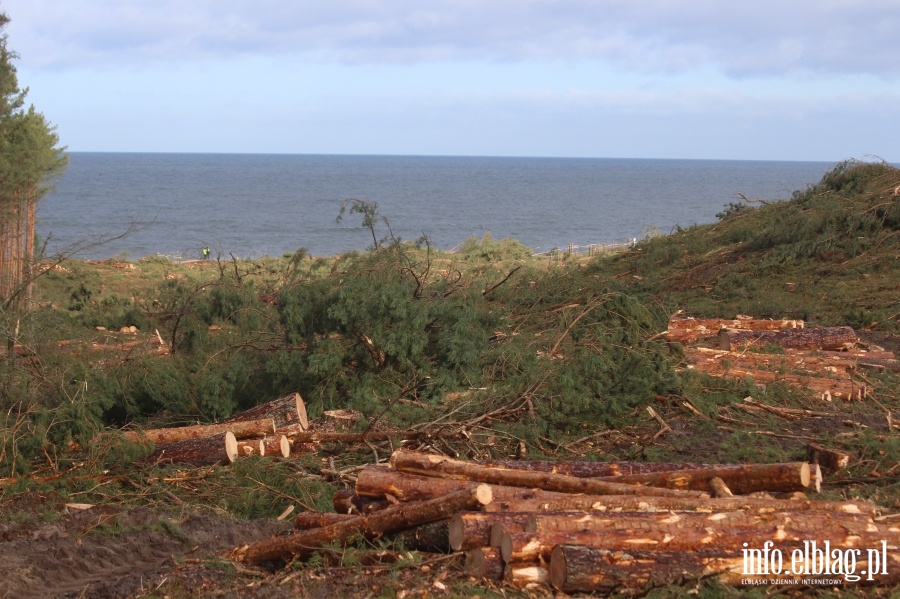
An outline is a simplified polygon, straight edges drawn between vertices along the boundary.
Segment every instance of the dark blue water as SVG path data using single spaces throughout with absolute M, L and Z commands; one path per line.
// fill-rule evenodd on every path
M 787 198 L 796 190 L 818 181 L 833 164 L 809 162 L 611 159 L 187 154 L 71 153 L 69 169 L 38 207 L 38 235 L 49 240 L 48 250 L 52 255 L 73 246 L 82 247 L 75 255 L 86 258 L 126 257 L 132 259 L 159 254 L 197 258 L 201 247 L 210 246 L 213 256 L 255 257 L 291 253 L 303 246 L 314 255 L 332 255 L 350 249 L 365 249 L 373 243 L 359 216 L 347 214 L 341 223 L 336 222 L 342 201 L 352 198 L 378 203 L 379 212 L 388 219 L 394 236 L 408 241 L 427 235 L 435 247 L 449 250 L 471 236 L 513 237 L 539 252 L 571 244 L 582 245 L 640 238 L 653 229 L 667 234 L 675 227 L 712 222 L 727 203 L 739 201 L 738 193 L 769 200 Z M 81 246 L 123 234 L 131 227 L 136 230 L 93 248 Z M 389 231 L 379 224 L 380 236 Z

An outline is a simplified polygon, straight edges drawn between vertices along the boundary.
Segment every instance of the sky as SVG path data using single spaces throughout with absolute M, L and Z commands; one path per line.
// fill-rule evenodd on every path
M 838 161 L 846 158 L 900 160 L 900 0 L 495 0 L 7 0 L 0 0 L 0 8 L 11 20 L 5 31 L 9 48 L 17 53 L 19 85 L 29 88 L 28 100 L 52 122 L 68 151 L 611 157 Z

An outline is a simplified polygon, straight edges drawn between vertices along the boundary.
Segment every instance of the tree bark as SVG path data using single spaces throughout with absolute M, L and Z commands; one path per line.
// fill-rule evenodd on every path
M 272 418 L 276 428 L 296 424 L 300 424 L 303 430 L 308 430 L 309 424 L 305 404 L 300 394 L 295 392 L 291 394 L 256 406 L 222 421 L 226 423 Z
M 293 556 L 307 556 L 323 545 L 337 541 L 344 541 L 355 534 L 361 534 L 367 538 L 372 538 L 391 532 L 447 518 L 459 511 L 476 509 L 490 503 L 492 493 L 489 485 L 480 485 L 471 489 L 467 489 L 433 500 L 402 504 L 365 516 L 358 516 L 344 522 L 325 527 L 303 531 L 287 536 L 268 539 L 237 549 L 235 553 L 238 559 L 245 562 L 256 564 L 285 560 Z
M 232 433 L 236 439 L 242 439 L 258 437 L 274 433 L 275 428 L 272 418 L 248 421 L 159 429 L 125 431 L 124 436 L 126 440 L 134 442 L 144 442 L 149 441 L 158 446 L 185 440 L 202 438 L 223 433 L 227 431 Z
M 147 457 L 146 461 L 162 464 L 171 463 L 189 464 L 195 466 L 201 466 L 223 464 L 231 464 L 238 456 L 238 445 L 233 433 L 228 431 L 211 436 L 200 438 L 194 438 L 167 444 L 156 449 L 153 454 Z
M 449 519 L 444 519 L 422 524 L 385 535 L 392 540 L 399 541 L 406 550 L 446 554 L 451 552 L 449 541 Z
M 468 575 L 473 577 L 496 581 L 502 580 L 504 576 L 504 565 L 499 547 L 477 547 L 466 552 L 466 559 L 465 570 Z
M 734 494 L 745 494 L 758 491 L 781 492 L 806 491 L 812 484 L 816 491 L 820 491 L 821 475 L 817 466 L 811 466 L 804 461 L 794 463 L 727 465 L 712 466 L 702 469 L 667 472 L 626 475 L 615 477 L 603 477 L 597 480 L 675 489 L 689 489 L 697 491 L 708 490 L 712 477 L 720 478 Z
M 717 337 L 719 349 L 730 351 L 737 351 L 751 347 L 759 348 L 771 344 L 786 348 L 832 350 L 839 350 L 852 346 L 859 339 L 851 327 L 816 327 L 818 328 L 788 329 L 776 331 L 751 331 L 732 329 L 724 329 L 720 330 Z
M 296 516 L 294 520 L 294 526 L 295 530 L 306 530 L 324 527 L 339 523 L 345 522 L 355 517 L 354 515 L 326 512 L 304 512 Z
M 795 511 L 818 511 L 857 514 L 862 513 L 873 515 L 881 510 L 874 504 L 858 500 L 846 501 L 828 501 L 767 499 L 744 496 L 705 499 L 685 498 L 645 497 L 610 495 L 564 495 L 558 498 L 506 499 L 496 500 L 486 507 L 485 512 L 507 511 L 512 512 L 541 512 L 590 511 L 614 513 L 623 512 L 726 512 L 743 510 L 752 513 L 765 513 Z
M 396 450 L 391 457 L 391 465 L 396 469 L 406 472 L 435 477 L 447 477 L 508 486 L 534 488 L 557 492 L 578 493 L 638 495 L 652 495 L 708 497 L 708 493 L 667 488 L 650 488 L 635 484 L 623 484 L 616 482 L 594 479 L 579 478 L 551 473 L 517 470 L 485 466 L 451 459 L 446 457 L 403 450 Z
M 451 517 L 449 525 L 449 547 L 455 551 L 464 551 L 478 547 L 490 546 L 492 526 L 503 525 L 510 531 L 524 532 L 530 515 L 526 513 L 482 512 L 459 512 Z
M 336 513 L 357 515 L 364 514 L 369 514 L 390 507 L 397 503 L 383 499 L 359 496 L 353 491 L 348 491 L 340 490 L 335 493 L 333 497 L 333 505 Z
M 802 584 L 809 574 L 784 573 L 777 575 L 744 573 L 744 558 L 740 552 L 723 551 L 711 548 L 696 552 L 628 550 L 622 551 L 564 544 L 559 544 L 552 551 L 549 565 L 550 583 L 557 589 L 565 593 L 638 591 L 652 587 L 674 584 L 684 584 L 685 580 L 694 580 L 712 576 L 725 584 L 737 585 L 767 582 L 774 578 L 785 581 L 790 580 Z M 876 575 L 869 581 L 865 575 L 858 581 L 849 584 L 870 584 L 891 585 L 900 580 L 900 556 L 888 555 L 887 575 Z M 857 562 L 856 573 L 878 570 L 883 564 L 870 563 L 865 549 Z M 816 576 L 841 580 L 841 576 Z M 785 555 L 790 555 L 789 551 L 779 544 Z

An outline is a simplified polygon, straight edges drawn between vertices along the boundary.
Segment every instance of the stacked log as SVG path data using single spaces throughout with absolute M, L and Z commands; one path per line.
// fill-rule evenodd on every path
M 686 318 L 674 318 L 670 320 L 666 339 L 687 344 L 706 339 L 713 343 L 714 347 L 687 347 L 688 367 L 719 377 L 736 379 L 751 378 L 760 386 L 780 382 L 811 391 L 826 402 L 833 399 L 860 400 L 867 398 L 866 378 L 858 374 L 859 369 L 900 371 L 900 362 L 893 353 L 879 349 L 867 350 L 859 348 L 856 332 L 851 327 L 823 327 L 805 328 L 803 321 L 781 320 L 758 320 L 747 317 L 733 320 L 702 320 Z
M 270 539 L 261 547 L 240 548 L 237 558 L 254 563 L 304 557 L 323 540 L 344 542 L 348 531 L 368 537 L 404 533 L 410 538 L 445 534 L 448 550 L 466 553 L 465 566 L 468 575 L 514 585 L 548 584 L 563 592 L 638 591 L 654 584 L 674 584 L 714 576 L 727 585 L 761 581 L 766 573 L 747 570 L 747 556 L 758 557 L 766 547 L 781 550 L 788 565 L 793 552 L 815 550 L 811 540 L 834 551 L 850 552 L 875 574 L 859 584 L 896 584 L 900 579 L 900 525 L 876 521 L 880 509 L 868 502 L 762 498 L 748 493 L 816 491 L 822 474 L 816 463 L 720 465 L 510 461 L 479 463 L 397 449 L 387 465 L 368 465 L 358 473 L 355 489 L 335 495 L 336 515 L 298 515 L 297 530 L 291 541 Z M 414 511 L 474 492 L 486 483 L 491 484 L 491 501 L 470 509 L 434 511 L 429 529 L 405 520 L 406 531 L 362 524 L 382 514 L 392 514 L 404 508 Z M 798 583 L 802 574 L 792 572 L 780 578 Z M 709 497 L 712 487 L 728 490 L 723 496 Z M 436 551 L 444 544 L 432 536 L 429 547 Z M 320 532 L 312 536 L 307 527 L 319 524 Z
M 761 331 L 772 331 L 786 329 L 802 329 L 805 325 L 804 320 L 786 319 L 773 320 L 755 319 L 749 317 L 730 319 L 701 319 L 680 317 L 676 315 L 669 320 L 666 336 L 667 341 L 685 344 L 693 343 L 702 339 L 715 338 L 722 329 Z
M 241 457 L 252 456 L 289 457 L 291 449 L 291 439 L 285 434 L 276 434 L 278 430 L 295 427 L 305 431 L 308 426 L 305 404 L 298 393 L 293 394 L 259 405 L 220 423 L 155 429 L 126 431 L 123 436 L 128 442 L 153 444 L 154 450 L 146 460 L 157 464 L 175 463 L 195 466 L 226 465 Z

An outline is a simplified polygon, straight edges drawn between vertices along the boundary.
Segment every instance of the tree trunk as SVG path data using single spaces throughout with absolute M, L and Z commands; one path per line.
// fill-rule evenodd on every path
M 714 376 L 736 379 L 750 377 L 759 384 L 768 384 L 780 382 L 810 390 L 826 400 L 834 398 L 849 399 L 865 399 L 867 392 L 865 384 L 854 381 L 851 372 L 855 369 L 849 369 L 843 366 L 824 363 L 818 368 L 811 368 L 799 361 L 795 354 L 742 354 L 738 352 L 713 351 L 695 347 L 687 352 L 688 359 L 696 369 Z
M 731 329 L 723 329 L 719 332 L 717 337 L 719 349 L 730 351 L 738 351 L 751 347 L 761 348 L 769 344 L 786 348 L 832 350 L 838 350 L 850 347 L 857 342 L 858 338 L 854 330 L 849 327 L 819 327 L 815 328 L 791 329 L 776 331 L 751 331 Z
M 809 443 L 807 446 L 807 459 L 810 463 L 818 465 L 829 474 L 848 467 L 850 462 L 850 454 L 839 450 L 826 448 L 815 443 Z
M 306 530 L 324 527 L 339 523 L 345 522 L 355 517 L 351 515 L 347 514 L 324 512 L 304 512 L 296 516 L 294 520 L 294 526 L 295 530 Z
M 485 466 L 553 473 L 582 478 L 602 477 L 657 472 L 666 472 L 693 469 L 706 468 L 711 465 L 705 464 L 687 464 L 640 462 L 603 462 L 569 461 L 508 460 L 494 460 L 489 462 L 477 462 Z
M 720 478 L 734 494 L 745 494 L 758 491 L 781 492 L 806 491 L 812 484 L 816 491 L 820 491 L 821 475 L 817 466 L 812 467 L 806 462 L 795 463 L 728 465 L 711 466 L 702 469 L 668 472 L 625 475 L 614 477 L 603 477 L 598 480 L 676 489 L 689 489 L 697 491 L 709 490 L 710 480 L 715 477 Z
M 773 529 L 784 526 L 797 528 L 801 523 L 809 524 L 810 531 L 826 526 L 834 528 L 845 527 L 847 531 L 866 532 L 873 519 L 867 514 L 850 514 L 830 512 L 799 512 L 753 513 L 737 511 L 730 512 L 696 513 L 692 512 L 670 513 L 620 513 L 610 514 L 594 512 L 584 513 L 565 512 L 559 513 L 533 513 L 529 517 L 525 532 L 541 534 L 545 533 L 620 530 L 645 528 L 649 531 L 656 530 L 677 533 L 681 531 L 692 531 L 701 537 L 715 532 L 760 529 Z
M 265 456 L 265 448 L 263 440 L 259 439 L 255 439 L 251 440 L 237 440 L 238 457 L 242 457 L 254 455 L 261 456 Z
M 703 515 L 697 514 L 643 514 L 639 516 L 615 515 L 605 519 L 594 516 L 570 517 L 561 521 L 560 516 L 538 516 L 537 532 L 509 533 L 501 540 L 501 552 L 506 562 L 525 562 L 548 558 L 554 546 L 561 544 L 583 545 L 612 550 L 647 550 L 694 551 L 710 549 L 739 553 L 746 548 L 762 548 L 767 541 L 781 546 L 813 539 L 820 545 L 826 541 L 835 548 L 880 547 L 883 539 L 891 552 L 900 547 L 900 530 L 874 523 L 868 517 L 806 512 L 802 513 L 752 515 L 737 513 Z
M 283 435 L 276 435 L 272 436 L 267 436 L 263 439 L 264 451 L 264 455 L 278 457 L 286 458 L 290 456 L 291 448 L 290 442 L 287 436 Z
M 325 527 L 304 531 L 288 536 L 268 539 L 237 549 L 235 553 L 238 559 L 249 563 L 258 564 L 288 559 L 294 556 L 307 556 L 323 545 L 337 541 L 343 541 L 358 533 L 368 538 L 434 521 L 448 518 L 458 511 L 476 509 L 490 503 L 492 493 L 489 485 L 480 485 L 429 501 L 402 504 L 365 516 L 358 516 L 344 522 Z
M 196 439 L 218 434 L 228 431 L 232 433 L 236 439 L 244 439 L 263 436 L 274 433 L 275 428 L 272 418 L 251 421 L 213 424 L 172 428 L 128 431 L 124 432 L 124 439 L 133 442 L 151 442 L 158 446 L 190 439 Z
M 479 547 L 467 551 L 465 568 L 466 574 L 473 577 L 496 581 L 502 580 L 504 576 L 504 565 L 499 547 Z
M 211 436 L 200 438 L 192 438 L 167 444 L 156 449 L 153 454 L 147 457 L 146 461 L 160 464 L 171 463 L 189 464 L 195 466 L 201 466 L 223 464 L 231 464 L 238 456 L 238 445 L 233 433 L 228 431 Z
M 666 336 L 667 341 L 685 344 L 694 342 L 704 338 L 715 338 L 721 328 L 758 331 L 788 329 L 804 329 L 804 321 L 800 320 L 725 319 L 705 319 L 683 318 L 673 318 L 669 320 Z
M 478 547 L 490 546 L 491 532 L 493 526 L 502 525 L 512 531 L 524 532 L 530 514 L 525 513 L 481 512 L 459 512 L 450 519 L 449 528 L 449 547 L 455 551 L 464 551 Z
M 443 519 L 407 528 L 385 536 L 393 541 L 399 541 L 406 550 L 446 554 L 451 552 L 449 541 L 449 519 Z
M 785 571 L 778 575 L 745 573 L 744 557 L 741 552 L 725 551 L 711 548 L 695 552 L 663 551 L 622 551 L 564 544 L 559 544 L 552 550 L 549 566 L 550 582 L 557 589 L 566 593 L 639 591 L 646 588 L 675 584 L 712 576 L 724 584 L 738 585 L 753 584 L 770 584 L 773 578 L 802 585 L 812 572 L 794 574 L 789 559 L 791 552 L 778 545 L 785 557 Z M 880 573 L 872 576 L 861 574 L 861 580 L 849 584 L 876 584 L 888 586 L 900 582 L 900 556 L 884 554 L 885 560 L 879 555 L 877 560 L 864 549 L 856 563 L 855 573 L 859 576 L 862 571 Z M 844 580 L 842 575 L 814 577 Z M 794 548 L 803 552 L 802 544 Z M 754 572 L 761 572 L 762 568 L 754 568 Z M 803 571 L 805 565 L 797 567 Z
M 485 466 L 452 459 L 446 457 L 403 450 L 396 450 L 391 457 L 391 466 L 401 471 L 435 477 L 464 479 L 479 482 L 517 487 L 538 488 L 545 490 L 570 493 L 683 496 L 698 497 L 708 497 L 708 493 L 682 490 L 644 487 L 639 484 L 625 484 L 595 479 L 579 478 L 551 473 L 517 470 Z
M 409 501 L 431 499 L 442 496 L 461 489 L 475 487 L 478 483 L 465 480 L 434 478 L 401 472 L 389 467 L 380 465 L 369 465 L 357 474 L 356 489 L 357 496 L 382 499 L 389 497 L 398 501 Z M 501 501 L 524 498 L 563 499 L 569 494 L 546 491 L 494 485 L 494 501 Z
M 547 498 L 496 500 L 486 507 L 485 512 L 541 512 L 590 511 L 614 513 L 623 512 L 726 512 L 743 510 L 752 513 L 763 513 L 797 511 L 819 511 L 858 514 L 875 514 L 881 509 L 874 504 L 860 500 L 842 501 L 783 500 L 740 496 L 725 498 L 698 499 L 690 498 L 645 497 L 610 495 L 565 495 L 554 499 Z
M 295 392 L 291 394 L 254 407 L 222 421 L 226 423 L 265 419 L 272 419 L 276 428 L 295 424 L 299 424 L 304 431 L 308 429 L 309 425 L 305 404 L 300 394 Z

